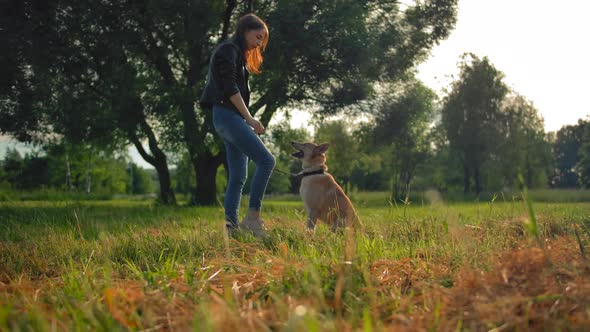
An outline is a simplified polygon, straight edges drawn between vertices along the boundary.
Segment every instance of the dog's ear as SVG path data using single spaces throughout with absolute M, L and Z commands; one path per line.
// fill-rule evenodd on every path
M 313 155 L 317 155 L 325 153 L 328 149 L 329 147 L 329 143 L 324 143 L 315 147 L 313 151 Z

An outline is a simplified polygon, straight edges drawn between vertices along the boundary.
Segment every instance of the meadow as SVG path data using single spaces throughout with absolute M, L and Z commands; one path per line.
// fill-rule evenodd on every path
M 356 230 L 334 233 L 321 224 L 313 235 L 304 231 L 305 212 L 297 197 L 276 197 L 265 200 L 264 217 L 270 234 L 259 240 L 244 232 L 228 238 L 223 229 L 222 207 L 164 207 L 147 200 L 4 200 L 0 202 L 0 331 L 335 331 L 528 331 L 590 331 L 590 200 L 546 192 L 531 192 L 529 204 L 518 195 L 500 196 L 465 202 L 451 202 L 425 194 L 408 202 L 388 203 L 384 193 L 353 193 L 352 197 L 364 225 Z

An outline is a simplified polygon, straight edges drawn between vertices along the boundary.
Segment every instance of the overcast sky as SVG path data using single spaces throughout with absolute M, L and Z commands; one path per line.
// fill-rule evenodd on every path
M 575 124 L 578 119 L 587 117 L 590 113 L 588 97 L 590 93 L 590 48 L 588 44 L 590 37 L 590 0 L 561 0 L 557 1 L 535 0 L 459 0 L 458 20 L 455 28 L 448 39 L 443 41 L 433 49 L 431 58 L 419 67 L 419 78 L 436 91 L 448 85 L 451 80 L 450 75 L 458 75 L 457 64 L 462 53 L 471 52 L 480 57 L 487 56 L 495 67 L 505 74 L 505 82 L 514 90 L 532 101 L 545 120 L 546 131 L 554 131 L 568 124 Z

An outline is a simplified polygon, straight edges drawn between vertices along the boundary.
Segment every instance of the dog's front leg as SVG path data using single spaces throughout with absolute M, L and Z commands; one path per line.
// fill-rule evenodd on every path
M 318 218 L 316 214 L 311 211 L 309 211 L 307 220 L 306 229 L 308 232 L 312 232 L 315 230 L 315 226 Z

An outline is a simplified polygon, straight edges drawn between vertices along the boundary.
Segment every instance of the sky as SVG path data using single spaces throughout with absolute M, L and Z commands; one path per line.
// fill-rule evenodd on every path
M 545 131 L 556 131 L 565 125 L 577 123 L 578 119 L 590 117 L 590 104 L 588 99 L 590 84 L 590 49 L 587 44 L 590 39 L 590 0 L 561 0 L 557 1 L 535 0 L 459 0 L 459 7 L 457 25 L 449 37 L 433 49 L 430 58 L 418 67 L 419 71 L 418 77 L 428 86 L 438 92 L 452 81 L 451 75 L 458 76 L 457 63 L 464 52 L 471 52 L 481 58 L 487 56 L 494 67 L 505 74 L 505 83 L 516 92 L 530 100 L 545 120 Z

